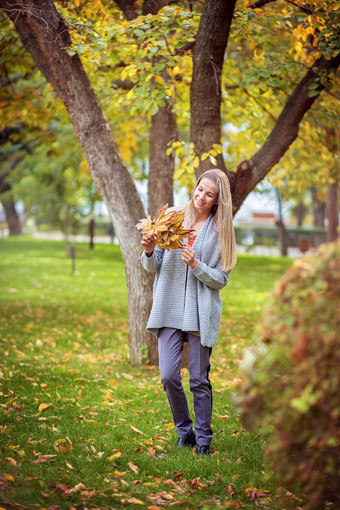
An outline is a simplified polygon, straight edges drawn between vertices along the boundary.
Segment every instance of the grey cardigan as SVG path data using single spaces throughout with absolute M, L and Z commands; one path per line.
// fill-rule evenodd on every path
M 144 251 L 141 258 L 143 267 L 150 272 L 156 272 L 153 291 L 153 303 L 146 329 L 158 337 L 159 328 L 170 327 L 198 335 L 203 346 L 213 347 L 217 341 L 222 309 L 222 304 L 219 291 L 228 283 L 230 271 L 223 272 L 218 233 L 213 227 L 212 216 L 209 216 L 198 235 L 193 245 L 195 255 L 199 262 L 195 269 L 190 269 L 181 259 L 181 249 L 176 249 L 169 252 L 156 247 L 151 257 L 147 257 Z

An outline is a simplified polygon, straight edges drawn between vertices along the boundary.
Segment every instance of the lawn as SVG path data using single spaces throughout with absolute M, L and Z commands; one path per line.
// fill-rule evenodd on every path
M 74 509 L 161 508 L 208 509 L 220 507 L 277 509 L 284 489 L 279 490 L 263 453 L 267 437 L 264 432 L 245 431 L 229 398 L 239 381 L 239 364 L 243 349 L 253 341 L 254 331 L 275 281 L 293 261 L 288 258 L 241 256 L 226 288 L 222 290 L 223 312 L 219 342 L 213 351 L 211 376 L 214 394 L 212 457 L 198 459 L 191 449 L 174 449 L 177 437 L 156 366 L 133 366 L 129 363 L 127 305 L 124 270 L 119 247 L 112 245 L 99 245 L 91 252 L 85 244 L 78 244 L 75 274 L 62 242 L 44 241 L 24 238 L 0 240 L 0 507 L 23 509 Z M 188 390 L 188 372 L 183 368 L 183 381 Z

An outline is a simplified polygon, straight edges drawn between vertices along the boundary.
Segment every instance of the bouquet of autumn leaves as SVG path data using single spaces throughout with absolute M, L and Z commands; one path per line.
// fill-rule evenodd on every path
M 183 228 L 182 223 L 184 218 L 184 214 L 173 210 L 167 213 L 166 212 L 168 208 L 168 203 L 160 211 L 159 215 L 156 220 L 151 220 L 150 216 L 139 221 L 136 226 L 141 232 L 143 234 L 151 235 L 155 237 L 156 244 L 162 249 L 170 250 L 179 248 L 182 246 L 184 238 L 192 237 L 194 230 Z

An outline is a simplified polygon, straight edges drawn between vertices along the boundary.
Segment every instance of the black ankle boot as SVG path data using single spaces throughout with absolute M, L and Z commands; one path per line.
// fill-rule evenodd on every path
M 209 445 L 198 445 L 197 444 L 195 453 L 198 455 L 203 456 L 208 456 L 210 453 L 210 449 Z
M 183 447 L 190 446 L 192 447 L 196 445 L 196 438 L 195 434 L 193 430 L 191 430 L 187 435 L 185 438 L 179 437 L 177 442 L 176 447 Z

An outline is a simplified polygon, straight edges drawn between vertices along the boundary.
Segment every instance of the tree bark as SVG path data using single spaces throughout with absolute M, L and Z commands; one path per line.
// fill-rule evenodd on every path
M 221 79 L 226 48 L 228 40 L 233 13 L 235 8 L 236 0 L 206 0 L 196 38 L 193 59 L 193 71 L 190 95 L 191 115 L 190 140 L 194 143 L 196 156 L 200 157 L 204 152 L 208 152 L 213 148 L 213 144 L 221 144 Z M 200 163 L 196 171 L 197 177 L 213 166 L 209 158 Z M 218 168 L 226 171 L 223 155 L 219 154 L 216 158 Z
M 325 202 L 318 199 L 316 190 L 313 188 L 311 191 L 312 198 L 313 218 L 313 223 L 314 227 L 324 228 L 325 224 L 325 214 L 326 206 Z
M 20 153 L 19 153 L 12 157 L 7 166 L 0 174 L 0 200 L 3 206 L 8 227 L 10 236 L 22 235 L 22 227 L 19 216 L 16 210 L 15 203 L 11 195 L 6 198 L 1 197 L 1 195 L 12 190 L 11 183 L 7 182 L 7 178 L 10 173 L 16 166 L 24 156 Z M 7 134 L 11 134 L 11 128 L 5 128 L 0 134 L 0 144 L 6 142 L 5 135 L 5 130 Z
M 57 92 L 67 108 L 70 118 L 87 160 L 95 184 L 103 197 L 111 216 L 116 234 L 120 242 L 124 264 L 128 290 L 129 308 L 129 338 L 131 363 L 137 364 L 141 362 L 143 355 L 142 350 L 147 344 L 151 358 L 154 351 L 152 338 L 145 328 L 151 304 L 152 278 L 145 272 L 140 263 L 138 250 L 140 246 L 140 235 L 134 226 L 145 213 L 134 183 L 120 156 L 114 137 L 102 112 L 97 98 L 91 86 L 77 54 L 70 56 L 67 50 L 71 43 L 67 28 L 56 9 L 52 0 L 22 0 L 19 5 L 13 0 L 0 0 L 0 6 L 13 22 L 25 47 L 32 55 L 38 67 Z
M 22 235 L 22 228 L 19 216 L 16 210 L 14 200 L 11 198 L 2 199 L 1 194 L 6 192 L 11 191 L 11 187 L 9 183 L 5 182 L 0 182 L 0 199 L 3 206 L 10 236 L 15 236 Z
M 338 236 L 339 218 L 339 205 L 338 186 L 338 182 L 336 179 L 335 182 L 330 183 L 328 188 L 327 195 L 327 199 L 326 206 L 328 226 L 327 233 L 327 241 L 332 242 L 336 240 Z
M 328 225 L 327 234 L 327 241 L 331 242 L 336 240 L 338 236 L 339 216 L 339 199 L 338 195 L 339 179 L 339 172 L 337 154 L 338 131 L 334 128 L 327 128 L 326 131 L 325 143 L 330 153 L 334 155 L 334 168 L 331 169 L 330 174 L 330 181 L 328 187 L 326 201 L 326 213 Z
M 308 71 L 298 84 L 289 98 L 271 132 L 261 148 L 250 160 L 246 160 L 240 163 L 236 173 L 228 172 L 228 175 L 231 182 L 231 186 L 233 201 L 233 212 L 235 215 L 246 197 L 269 172 L 285 153 L 291 144 L 298 136 L 299 124 L 305 114 L 312 106 L 317 96 L 309 97 L 309 85 L 315 82 L 320 73 L 327 75 L 332 71 L 337 69 L 340 63 L 340 54 L 330 60 L 320 57 Z M 320 83 L 316 90 L 320 93 L 325 87 L 324 81 L 322 85 Z
M 177 129 L 176 118 L 171 105 L 167 104 L 166 106 L 160 108 L 158 112 L 152 117 L 150 133 L 150 150 L 149 171 L 148 194 L 148 211 L 151 218 L 156 218 L 161 207 L 168 203 L 171 207 L 173 204 L 173 185 L 174 163 L 174 158 L 173 154 L 167 155 L 168 143 L 177 139 Z

